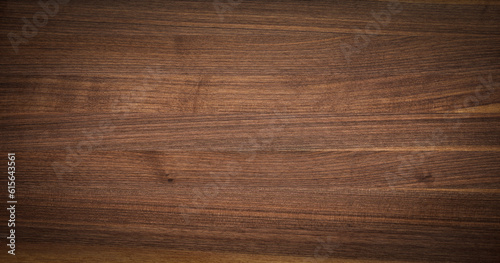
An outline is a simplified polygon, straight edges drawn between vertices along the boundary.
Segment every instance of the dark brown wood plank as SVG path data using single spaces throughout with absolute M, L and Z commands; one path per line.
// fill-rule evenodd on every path
M 406 262 L 500 262 L 500 1 L 451 0 L 273 1 L 224 1 L 217 7 L 217 1 L 132 1 L 112 0 L 69 1 L 52 6 L 46 21 L 39 21 L 34 33 L 24 25 L 43 9 L 36 0 L 0 1 L 0 155 L 16 152 L 16 257 L 1 251 L 0 262 L 350 262 L 355 263 Z M 0 234 L 7 237 L 11 228 L 0 221 Z M 5 187 L 10 178 L 3 176 L 0 182 Z M 11 216 L 4 206 L 2 218 Z M 8 171 L 6 158 L 0 168 Z

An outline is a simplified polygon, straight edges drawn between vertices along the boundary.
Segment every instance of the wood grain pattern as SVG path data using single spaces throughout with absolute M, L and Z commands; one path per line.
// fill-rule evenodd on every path
M 365 263 L 394 262 L 500 262 L 500 5 L 498 1 L 447 0 L 377 1 L 205 1 L 61 1 L 34 33 L 25 28 L 25 18 L 33 24 L 33 16 L 44 9 L 34 0 L 9 1 L 0 1 L 0 122 L 1 132 L 0 155 L 16 152 L 16 256 L 9 255 L 5 246 L 0 255 L 0 262 L 354 262 Z M 25 38 L 22 42 L 12 45 L 12 34 Z M 9 232 L 5 222 L 0 222 L 2 236 Z M 7 176 L 2 176 L 1 183 L 6 190 Z M 4 209 L 2 220 L 7 221 L 9 214 Z M 7 157 L 1 168 L 7 172 Z

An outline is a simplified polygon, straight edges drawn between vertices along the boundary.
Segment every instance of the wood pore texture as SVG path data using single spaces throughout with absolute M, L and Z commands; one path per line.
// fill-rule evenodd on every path
M 446 1 L 269 1 L 127 1 L 123 0 L 61 1 L 44 22 L 44 9 L 35 0 L 0 1 L 0 62 L 1 192 L 1 262 L 384 262 L 500 262 L 500 1 Z M 8 255 L 7 166 L 7 153 L 16 153 L 16 256 Z

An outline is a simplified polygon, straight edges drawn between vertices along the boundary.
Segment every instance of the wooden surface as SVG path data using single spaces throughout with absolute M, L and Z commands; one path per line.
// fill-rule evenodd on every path
M 16 256 L 9 255 L 5 237 L 0 262 L 448 262 L 500 262 L 500 2 L 496 1 L 331 1 L 224 1 L 214 6 L 213 1 L 71 1 L 57 5 L 57 10 L 45 22 L 40 14 L 35 35 L 24 23 L 43 9 L 35 0 L 1 1 L 0 52 L 0 113 L 2 169 L 2 236 L 8 236 L 7 153 L 16 153 Z

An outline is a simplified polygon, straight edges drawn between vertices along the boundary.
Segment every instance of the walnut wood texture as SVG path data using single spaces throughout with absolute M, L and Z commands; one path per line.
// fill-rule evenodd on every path
M 0 111 L 2 174 L 7 175 L 7 153 L 16 152 L 17 221 L 16 228 L 16 256 L 7 255 L 6 239 L 0 254 L 1 262 L 356 262 L 500 262 L 500 3 L 496 1 L 297 1 L 222 1 L 215 9 L 213 1 L 71 1 L 59 4 L 56 12 L 31 37 L 23 18 L 32 23 L 34 14 L 44 10 L 36 1 L 14 0 L 0 2 Z M 2 208 L 1 236 L 7 235 L 8 212 Z M 7 176 L 1 176 L 2 189 L 6 189 Z

